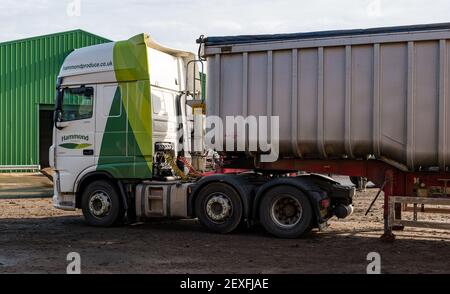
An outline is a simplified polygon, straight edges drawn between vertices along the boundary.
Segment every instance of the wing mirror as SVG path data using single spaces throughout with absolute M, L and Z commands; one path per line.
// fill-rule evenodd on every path
M 59 130 L 60 130 L 68 126 L 69 124 L 70 123 L 66 121 L 62 121 L 62 111 L 60 109 L 56 109 L 54 113 L 54 126 Z

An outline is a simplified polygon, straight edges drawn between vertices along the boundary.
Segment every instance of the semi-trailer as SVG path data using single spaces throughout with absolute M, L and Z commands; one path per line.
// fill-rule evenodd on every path
M 389 219 L 389 200 L 391 196 L 431 196 L 448 197 L 447 190 L 450 130 L 447 126 L 450 107 L 448 101 L 450 24 L 414 26 L 274 35 L 212 37 L 200 37 L 198 59 L 194 54 L 161 46 L 144 34 L 126 40 L 78 49 L 68 55 L 61 68 L 58 80 L 53 140 L 50 155 L 55 181 L 54 206 L 70 210 L 81 208 L 88 223 L 97 226 L 109 226 L 123 221 L 156 217 L 195 218 L 213 232 L 226 233 L 234 231 L 239 225 L 261 223 L 268 232 L 278 237 L 295 238 L 314 228 L 324 229 L 331 217 L 345 218 L 352 213 L 352 197 L 356 191 L 320 174 L 336 174 L 365 177 L 383 189 L 385 200 L 385 237 L 392 237 Z M 207 63 L 207 93 L 201 93 L 200 69 Z M 206 162 L 216 168 L 206 172 Z M 395 206 L 396 213 L 400 216 L 400 206 Z

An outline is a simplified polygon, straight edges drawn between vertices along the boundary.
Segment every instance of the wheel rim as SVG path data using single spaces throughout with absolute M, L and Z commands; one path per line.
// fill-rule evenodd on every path
M 89 199 L 89 210 L 92 215 L 97 218 L 101 218 L 106 216 L 110 213 L 112 205 L 110 196 L 104 191 L 102 190 L 97 190 L 91 194 L 91 196 Z
M 288 195 L 279 195 L 273 202 L 271 208 L 271 217 L 274 223 L 281 227 L 286 229 L 291 228 L 295 226 L 299 223 L 301 219 L 303 214 L 303 210 L 301 205 L 299 201 L 294 196 Z
M 208 197 L 206 204 L 206 214 L 210 220 L 216 223 L 224 223 L 231 215 L 233 209 L 231 199 L 223 193 L 214 193 Z

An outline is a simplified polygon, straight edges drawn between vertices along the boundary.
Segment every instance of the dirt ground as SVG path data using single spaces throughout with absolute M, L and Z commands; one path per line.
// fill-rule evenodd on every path
M 53 194 L 53 185 L 51 181 L 46 177 L 39 173 L 0 173 L 0 199 L 11 198 L 26 198 L 47 197 L 51 197 Z
M 369 215 L 364 217 L 365 210 L 376 193 L 376 189 L 369 189 L 365 192 L 359 192 L 355 199 L 355 213 L 346 220 L 332 220 L 328 229 L 322 232 L 315 231 L 303 239 L 287 240 L 273 238 L 258 227 L 227 235 L 210 234 L 194 220 L 166 221 L 153 221 L 142 224 L 103 229 L 90 227 L 85 224 L 79 212 L 66 212 L 54 209 L 51 204 L 51 199 L 0 199 L 0 273 L 65 273 L 67 264 L 66 257 L 69 252 L 78 252 L 81 256 L 81 269 L 83 273 L 366 273 L 367 262 L 366 257 L 369 252 L 378 252 L 381 256 L 381 273 L 450 273 L 450 233 L 446 231 L 407 228 L 401 232 L 396 232 L 397 240 L 391 244 L 381 242 L 379 238 L 382 233 L 382 196 Z

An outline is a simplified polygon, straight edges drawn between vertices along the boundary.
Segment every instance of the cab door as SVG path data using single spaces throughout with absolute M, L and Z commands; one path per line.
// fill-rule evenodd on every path
M 95 165 L 94 151 L 95 149 L 95 105 L 94 100 L 96 96 L 96 85 L 82 85 L 84 86 L 62 87 L 62 95 L 59 102 L 60 109 L 56 119 L 55 125 L 56 129 L 55 134 L 55 169 L 59 172 L 61 180 L 61 192 L 72 192 L 76 178 L 85 169 Z

